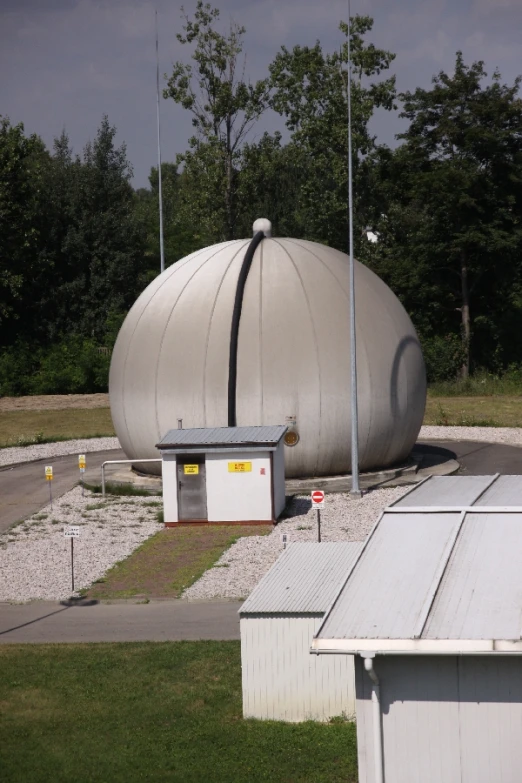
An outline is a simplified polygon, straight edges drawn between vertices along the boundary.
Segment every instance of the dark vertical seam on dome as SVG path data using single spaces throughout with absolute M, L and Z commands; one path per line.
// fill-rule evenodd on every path
M 261 425 L 265 424 L 264 417 L 264 389 L 263 366 L 263 334 L 262 330 L 263 326 L 263 315 L 262 311 L 263 305 L 263 244 L 260 245 L 260 265 L 259 288 L 259 355 L 260 377 L 260 411 L 261 417 L 259 422 Z
M 125 407 L 125 377 L 129 353 L 133 337 L 146 310 L 154 298 L 166 283 L 171 279 L 175 272 L 184 267 L 189 261 L 193 260 L 203 253 L 207 249 L 205 248 L 190 255 L 185 259 L 172 265 L 170 269 L 170 274 L 166 276 L 162 283 L 158 287 L 146 304 L 140 314 L 130 337 L 123 364 L 121 390 L 121 394 L 123 417 L 127 436 L 133 450 L 134 450 L 134 443 L 128 426 Z
M 239 273 L 233 309 L 230 339 L 229 366 L 228 391 L 228 427 L 235 427 L 237 424 L 237 371 L 238 349 L 239 329 L 241 317 L 244 293 L 247 280 L 256 249 L 265 236 L 264 231 L 260 231 L 255 234 L 248 247 Z
M 275 240 L 288 257 L 297 275 L 303 291 L 308 310 L 314 337 L 316 358 L 318 370 L 319 384 L 319 423 L 318 444 L 321 444 L 322 426 L 322 388 L 321 369 L 319 357 L 320 355 L 317 334 L 309 299 L 302 277 L 296 265 L 287 249 L 279 242 Z M 317 474 L 319 455 L 319 447 L 315 451 L 317 456 L 313 475 Z M 297 426 L 299 429 L 299 421 L 297 417 Z M 298 412 L 296 411 L 296 417 Z
M 193 274 L 189 278 L 181 290 L 172 306 L 170 313 L 164 328 L 160 343 L 160 347 L 158 353 L 154 375 L 154 381 L 155 395 L 154 406 L 157 429 L 157 436 L 159 440 L 162 436 L 159 427 L 159 421 L 157 405 L 157 392 L 158 388 L 157 381 L 157 376 L 165 335 L 167 330 L 175 308 L 181 297 L 189 284 L 200 271 L 217 255 L 228 246 L 231 246 L 227 243 L 224 243 L 216 252 L 209 256 Z
M 208 426 L 206 416 L 207 416 L 206 409 L 206 384 L 207 364 L 208 348 L 213 318 L 219 295 L 225 279 L 231 266 L 245 245 L 243 245 L 234 255 L 227 266 L 224 272 L 218 287 L 212 308 L 207 333 L 204 358 L 203 379 L 203 400 L 204 420 L 205 426 Z

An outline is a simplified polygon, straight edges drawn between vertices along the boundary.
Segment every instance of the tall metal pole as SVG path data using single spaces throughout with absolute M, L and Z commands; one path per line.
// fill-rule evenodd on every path
M 160 271 L 163 272 L 165 268 L 164 246 L 163 227 L 163 212 L 162 189 L 161 153 L 160 138 L 160 100 L 159 77 L 159 54 L 158 31 L 158 15 L 156 9 L 155 14 L 156 42 L 156 67 L 157 87 L 157 134 L 158 156 L 158 175 L 159 197 L 160 255 Z
M 350 312 L 350 351 L 351 373 L 351 463 L 352 472 L 351 496 L 359 499 L 362 495 L 359 484 L 358 426 L 357 364 L 356 359 L 356 334 L 355 301 L 354 255 L 353 242 L 353 182 L 352 159 L 352 127 L 351 104 L 351 77 L 352 73 L 351 50 L 351 1 L 348 0 L 348 40 L 347 47 L 348 69 L 347 99 L 348 107 L 348 199 L 349 233 L 349 290 Z

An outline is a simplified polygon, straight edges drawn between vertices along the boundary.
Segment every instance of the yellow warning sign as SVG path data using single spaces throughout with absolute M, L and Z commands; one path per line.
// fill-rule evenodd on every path
M 85 455 L 79 455 L 78 458 L 79 468 L 81 469 L 85 469 L 86 465 L 86 460 Z
M 195 475 L 199 474 L 199 465 L 197 464 L 185 464 L 184 467 L 184 474 L 187 475 Z
M 242 473 L 251 472 L 252 470 L 252 462 L 228 462 L 228 472 Z
M 53 480 L 53 470 L 52 466 L 46 466 L 45 469 L 45 474 L 46 480 L 51 481 Z

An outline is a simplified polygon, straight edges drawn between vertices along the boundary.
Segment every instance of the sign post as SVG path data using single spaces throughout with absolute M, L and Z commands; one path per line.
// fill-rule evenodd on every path
M 318 542 L 321 542 L 321 510 L 325 505 L 325 496 L 323 491 L 319 490 L 315 490 L 311 492 L 312 508 L 315 508 L 317 513 L 317 528 Z
M 72 590 L 74 593 L 74 538 L 79 538 L 80 534 L 80 526 L 69 526 L 64 529 L 64 537 L 70 538 L 71 544 L 71 572 Z
M 82 488 L 82 498 L 84 495 L 84 486 L 83 475 L 85 472 L 86 464 L 86 460 L 85 455 L 79 455 L 78 457 L 78 461 L 80 473 L 80 480 Z
M 45 477 L 48 482 L 49 482 L 50 502 L 51 509 L 52 511 L 52 486 L 53 474 L 53 470 L 52 466 L 45 466 Z

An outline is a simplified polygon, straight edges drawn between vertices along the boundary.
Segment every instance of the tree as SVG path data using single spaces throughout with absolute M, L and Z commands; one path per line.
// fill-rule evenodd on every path
M 194 16 L 191 20 L 182 8 L 185 33 L 176 35 L 181 44 L 196 44 L 191 58 L 196 66 L 176 62 L 164 93 L 164 98 L 171 98 L 192 113 L 196 135 L 190 139 L 190 150 L 179 159 L 185 163 L 189 177 L 193 176 L 199 186 L 206 173 L 212 189 L 208 194 L 221 208 L 223 225 L 219 228 L 223 239 L 234 239 L 236 223 L 235 181 L 236 167 L 241 148 L 248 134 L 267 106 L 268 84 L 265 79 L 252 84 L 245 80 L 245 64 L 241 68 L 239 59 L 243 49 L 244 28 L 232 22 L 226 36 L 214 29 L 221 12 L 208 3 L 198 0 Z M 202 192 L 197 187 L 194 196 Z
M 189 254 L 199 248 L 194 240 L 193 232 L 183 219 L 181 207 L 181 193 L 185 177 L 178 173 L 176 164 L 164 162 L 162 166 L 163 229 L 166 267 Z M 149 177 L 150 189 L 142 188 L 136 191 L 136 210 L 137 220 L 143 225 L 143 229 L 146 235 L 146 246 L 145 255 L 147 269 L 152 278 L 157 275 L 160 265 L 159 216 L 158 200 L 159 194 L 159 180 L 157 167 L 152 167 Z
M 41 139 L 37 135 L 26 136 L 22 124 L 12 126 L 7 118 L 0 118 L 0 323 L 3 335 L 2 344 L 13 340 L 14 321 L 19 320 L 24 308 L 23 296 L 25 284 L 38 274 L 40 264 L 46 262 L 41 257 L 42 238 L 46 230 L 46 204 L 43 185 L 49 165 L 49 156 Z
M 305 167 L 306 178 L 302 185 L 299 212 L 301 222 L 299 235 L 324 242 L 344 250 L 347 236 L 348 167 L 347 154 L 347 71 L 342 66 L 348 62 L 347 42 L 340 52 L 325 53 L 318 41 L 313 47 L 295 46 L 291 52 L 284 46 L 270 67 L 272 95 L 271 107 L 286 118 L 286 125 L 292 133 L 291 143 L 298 152 L 301 165 Z M 378 106 L 389 110 L 394 106 L 395 77 L 373 82 L 368 81 L 388 68 L 394 58 L 393 54 L 365 43 L 364 38 L 373 28 L 373 20 L 369 17 L 354 16 L 351 28 L 351 47 L 353 67 L 352 100 L 353 154 L 356 206 L 356 222 L 359 227 L 365 223 L 371 193 L 367 187 L 368 169 L 376 149 L 375 138 L 371 136 L 368 125 L 374 111 Z M 348 25 L 342 22 L 340 28 L 347 37 Z
M 125 145 L 115 146 L 116 130 L 104 115 L 94 141 L 85 146 L 82 158 L 78 157 L 69 165 L 69 202 L 67 208 L 67 224 L 59 250 L 61 257 L 61 280 L 55 296 L 56 307 L 52 322 L 56 333 L 66 333 L 70 330 L 103 341 L 107 322 L 116 313 L 127 312 L 144 285 L 144 236 L 135 216 L 135 195 L 130 183 L 132 169 L 127 159 Z
M 495 73 L 490 84 L 482 84 L 487 75 L 481 61 L 469 67 L 464 64 L 461 53 L 457 53 L 455 71 L 452 76 L 442 72 L 434 78 L 432 88 L 401 95 L 404 105 L 402 116 L 411 121 L 408 130 L 400 136 L 404 144 L 387 163 L 389 207 L 378 225 L 382 240 L 375 252 L 395 267 L 395 273 L 409 278 L 410 296 L 424 299 L 423 316 L 428 333 L 445 339 L 460 332 L 461 377 L 467 378 L 472 364 L 500 368 L 515 355 L 520 361 L 520 350 L 515 349 L 512 331 L 522 314 L 520 253 L 522 249 L 522 103 L 518 96 L 520 78 L 511 86 L 501 85 L 500 74 Z

